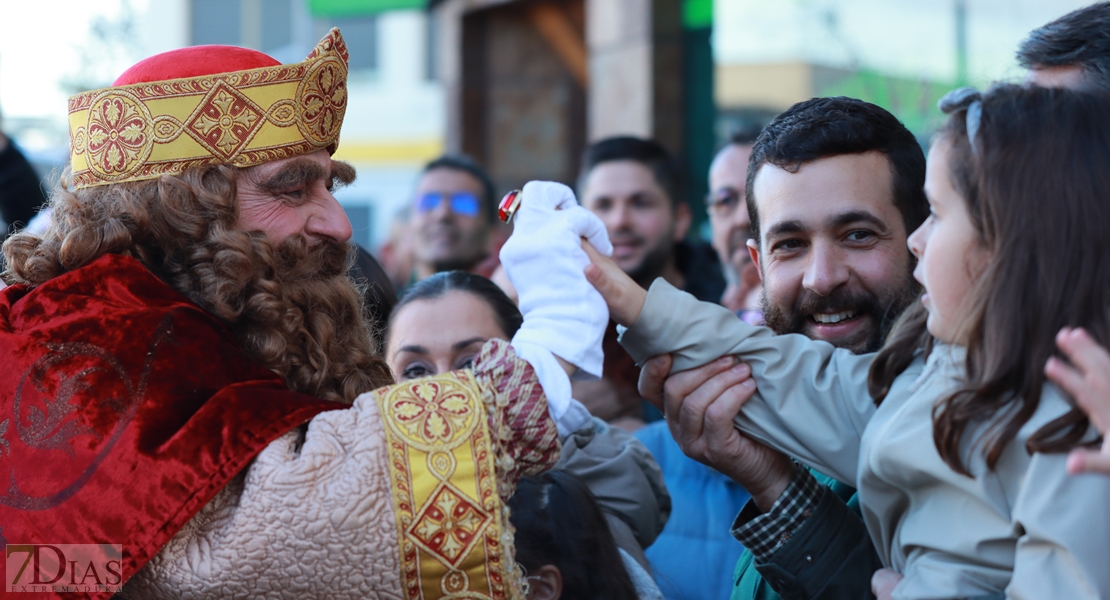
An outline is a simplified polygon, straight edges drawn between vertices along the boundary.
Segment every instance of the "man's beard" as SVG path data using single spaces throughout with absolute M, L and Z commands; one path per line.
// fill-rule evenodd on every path
M 359 394 L 393 382 L 388 370 L 373 344 L 370 324 L 364 313 L 362 296 L 345 274 L 352 254 L 350 245 L 332 240 L 309 244 L 302 236 L 294 236 L 274 247 L 258 234 L 252 234 L 250 250 L 237 246 L 215 251 L 213 268 L 220 278 L 215 285 L 202 286 L 208 297 L 202 303 L 225 322 L 250 356 L 283 377 L 291 389 L 322 398 L 349 403 Z
M 286 286 L 296 286 L 303 283 L 336 280 L 337 285 L 340 277 L 349 284 L 345 276 L 353 257 L 353 247 L 348 243 L 341 243 L 328 237 L 314 244 L 309 244 L 302 236 L 291 236 L 275 248 L 275 279 Z M 309 293 L 320 288 L 311 284 L 305 292 Z
M 668 264 L 674 259 L 674 244 L 671 240 L 672 236 L 668 235 L 661 238 L 657 244 L 647 250 L 639 264 L 632 266 L 627 273 L 631 278 L 643 287 L 649 287 L 656 278 L 662 276 Z M 636 241 L 642 241 L 643 237 L 630 233 L 617 233 L 627 238 L 632 238 Z
M 778 334 L 795 333 L 806 334 L 807 326 L 813 324 L 812 315 L 851 311 L 855 313 L 852 318 L 869 318 L 870 326 L 847 340 L 837 341 L 836 345 L 857 353 L 875 352 L 882 347 L 891 328 L 898 317 L 920 294 L 920 286 L 908 273 L 902 283 L 885 302 L 869 292 L 853 293 L 841 286 L 825 297 L 805 289 L 791 308 L 773 305 L 769 300 L 764 286 L 762 297 L 763 318 L 766 325 Z
M 468 231 L 452 226 L 453 234 L 458 236 L 458 241 L 452 245 L 454 249 L 439 256 L 430 256 L 429 261 L 434 272 L 438 272 L 458 270 L 469 271 L 481 263 L 488 255 L 488 235 L 473 231 Z M 431 232 L 421 232 L 421 235 L 431 235 Z M 436 227 L 443 227 L 441 224 Z

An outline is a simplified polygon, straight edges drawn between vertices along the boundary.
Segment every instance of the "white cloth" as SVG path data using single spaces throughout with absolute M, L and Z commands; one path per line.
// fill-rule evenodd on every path
M 516 354 L 532 365 L 543 388 L 561 436 L 565 436 L 585 423 L 589 413 L 571 397 L 569 380 L 554 355 L 578 367 L 573 378 L 581 380 L 596 380 L 602 375 L 603 355 L 601 344 L 609 318 L 607 307 L 601 295 L 585 278 L 584 269 L 590 262 L 580 243 L 584 237 L 602 254 L 611 255 L 612 249 L 604 224 L 594 215 L 577 204 L 574 194 L 567 186 L 552 182 L 530 182 L 523 188 L 521 204 L 515 216 L 513 233 L 500 252 L 501 263 L 517 292 L 524 323 L 511 341 Z

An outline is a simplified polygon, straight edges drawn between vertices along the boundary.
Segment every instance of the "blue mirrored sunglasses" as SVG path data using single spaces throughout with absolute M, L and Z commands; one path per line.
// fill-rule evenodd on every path
M 427 213 L 437 208 L 444 197 L 448 200 L 450 211 L 461 216 L 476 217 L 479 212 L 479 200 L 475 194 L 468 192 L 445 193 L 429 192 L 417 197 L 415 205 L 416 210 L 421 213 Z

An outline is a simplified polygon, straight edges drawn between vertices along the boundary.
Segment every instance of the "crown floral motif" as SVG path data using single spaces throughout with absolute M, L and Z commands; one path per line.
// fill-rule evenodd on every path
M 122 86 L 90 91 L 69 98 L 72 178 L 76 188 L 149 179 L 168 174 L 178 174 L 191 167 L 223 163 L 243 167 L 326 149 L 334 154 L 347 104 L 348 52 L 338 29 L 332 29 L 302 63 Z

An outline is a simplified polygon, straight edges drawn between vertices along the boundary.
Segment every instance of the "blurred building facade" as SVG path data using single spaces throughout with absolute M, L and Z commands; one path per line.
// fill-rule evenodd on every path
M 437 57 L 447 102 L 446 149 L 470 154 L 487 166 L 500 190 L 518 187 L 530 179 L 549 179 L 575 186 L 583 148 L 590 142 L 617 134 L 654 138 L 671 151 L 686 174 L 686 200 L 699 209 L 705 192 L 704 178 L 714 147 L 713 69 L 710 42 L 713 0 L 433 0 L 430 7 L 438 28 Z

